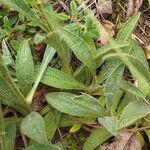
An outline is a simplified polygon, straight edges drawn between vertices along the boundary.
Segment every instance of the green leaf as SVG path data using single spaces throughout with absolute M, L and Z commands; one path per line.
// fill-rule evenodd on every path
M 32 87 L 34 76 L 34 65 L 32 56 L 31 51 L 29 44 L 27 40 L 25 40 L 22 42 L 17 55 L 16 66 L 16 74 L 18 79 L 18 83 L 21 89 L 25 96 L 29 93 Z
M 85 143 L 84 142 L 83 150 L 93 150 L 98 146 L 100 145 L 112 136 L 105 128 L 99 128 L 92 131 L 92 132 Z
M 10 118 L 4 118 L 4 122 L 5 126 L 12 124 L 19 125 L 20 125 L 20 124 L 23 119 L 24 118 L 19 117 L 21 118 L 11 117 L 12 118 L 8 117 Z
M 95 117 L 102 116 L 102 115 L 104 112 L 104 110 L 97 100 L 97 99 L 88 95 L 84 95 L 78 96 L 77 95 L 63 92 L 56 92 L 52 93 L 49 93 L 46 97 L 48 102 L 51 106 L 55 108 L 61 112 L 66 113 L 70 115 L 79 116 Z
M 94 60 L 93 56 L 90 51 L 89 48 L 85 42 L 80 37 L 73 33 L 65 29 L 61 28 L 59 28 L 58 32 L 61 38 L 62 37 L 63 39 L 66 43 L 71 49 L 79 60 L 82 62 L 83 62 L 84 65 L 89 67 L 89 69 L 93 72 L 91 73 L 95 74 L 96 64 Z
M 117 113 L 120 114 L 124 108 L 126 106 L 131 102 L 133 102 L 137 100 L 136 96 L 128 92 L 127 92 L 122 100 L 122 102 L 118 105 L 117 109 Z
M 117 135 L 118 131 L 117 133 L 117 125 L 118 121 L 117 117 L 111 116 L 112 117 L 98 118 L 99 123 L 103 125 L 112 135 Z
M 117 40 L 126 42 L 132 33 L 139 19 L 140 15 L 140 13 L 137 13 L 131 17 L 127 22 L 123 28 L 121 29 L 117 35 Z
M 114 50 L 115 50 L 119 48 L 123 48 L 129 46 L 129 44 L 128 43 L 124 43 L 116 41 L 117 42 L 109 42 L 111 43 L 105 46 L 101 46 L 103 47 L 97 49 L 94 53 L 94 58 L 96 59 L 100 58 L 106 54 L 113 51 Z
M 145 131 L 149 141 L 150 141 L 150 129 L 146 129 Z
M 34 42 L 36 45 L 40 43 L 44 40 L 45 40 L 45 36 L 41 34 L 37 33 L 34 37 Z
M 110 61 L 111 65 L 109 65 L 108 76 L 105 82 L 105 94 L 107 102 L 108 107 L 111 106 L 112 102 L 116 96 L 118 94 L 121 83 L 123 73 L 124 69 L 124 65 L 122 65 L 119 61 L 115 62 Z
M 70 75 L 70 66 L 69 62 L 70 64 L 71 55 L 70 50 L 69 48 L 63 40 L 61 40 L 58 34 L 52 34 L 54 35 L 48 38 L 47 39 L 47 43 L 51 46 L 56 50 L 58 55 L 61 59 L 62 65 L 62 69 L 65 73 Z M 51 35 L 51 32 L 50 33 Z
M 29 109 L 27 105 L 26 100 L 25 98 L 19 90 L 17 86 L 14 82 L 6 66 L 0 61 L 0 100 L 2 103 L 12 107 L 19 111 L 21 113 L 25 115 L 29 112 Z
M 56 53 L 55 48 L 54 50 L 51 46 L 47 45 L 47 47 L 45 51 L 41 66 L 40 67 L 39 69 L 38 67 L 37 74 L 35 81 L 35 82 L 29 94 L 28 93 L 27 102 L 30 103 L 31 103 L 35 92 L 40 82 L 47 67 L 49 63 L 55 54 Z
M 0 103 L 0 150 L 5 150 L 6 148 L 6 139 L 5 132 L 4 121 L 3 114 L 1 106 L 1 101 Z
M 13 66 L 14 65 L 14 61 L 12 57 L 8 47 L 5 40 L 2 41 L 2 46 L 3 58 L 3 62 L 4 62 L 6 66 L 11 65 Z
M 62 149 L 54 145 L 50 144 L 36 144 L 38 145 L 33 145 L 29 147 L 28 147 L 24 150 L 62 150 Z
M 57 15 L 56 15 L 60 20 L 67 21 L 69 18 L 70 20 L 70 17 L 64 13 L 57 13 Z
M 53 111 L 53 109 L 51 112 L 46 114 L 44 118 L 46 130 L 47 137 L 50 142 L 53 138 L 53 136 L 54 136 L 56 131 L 58 127 L 59 122 L 61 117 L 61 113 L 56 110 Z
M 6 140 L 7 146 L 6 144 L 7 150 L 14 150 L 16 135 L 16 125 L 14 124 L 7 124 L 9 125 L 5 125 L 5 129 L 6 135 L 5 134 Z
M 84 41 L 85 41 L 89 48 L 89 49 L 91 52 L 92 54 L 96 49 L 95 42 L 91 36 L 88 32 L 85 32 L 82 37 Z
M 48 28 L 35 13 L 27 4 L 24 0 L 0 0 L 0 2 L 1 2 L 7 5 L 11 8 L 19 12 L 29 19 L 31 21 L 32 21 L 42 29 L 46 32 L 50 31 L 49 30 Z
M 148 69 L 149 69 L 149 66 L 146 58 L 145 55 L 143 48 L 140 46 L 138 42 L 132 39 L 130 39 L 130 43 L 132 44 L 132 51 L 131 49 L 130 55 L 134 56 L 136 58 L 140 61 L 141 61 L 141 64 L 142 62 L 144 66 Z
M 92 123 L 90 124 L 95 123 L 94 119 L 90 118 L 86 118 L 80 117 L 81 118 L 72 116 L 66 114 L 62 114 L 59 124 L 60 127 L 69 127 L 74 125 L 75 124 L 81 124 Z
M 56 88 L 65 89 L 72 89 L 85 90 L 86 88 L 86 86 L 85 85 L 81 83 L 76 81 L 76 80 L 72 78 L 68 75 L 59 70 L 52 68 L 47 68 L 41 80 L 41 82 L 45 84 Z M 38 70 L 38 66 L 37 69 L 35 70 Z
M 77 4 L 74 0 L 72 0 L 70 4 L 71 15 L 74 17 L 77 17 L 78 13 L 78 9 Z
M 128 67 L 134 79 L 138 81 L 139 87 L 139 89 L 144 93 L 142 94 L 147 95 L 149 93 L 150 89 L 149 82 L 150 84 L 150 74 L 149 70 L 144 66 L 146 65 L 142 65 L 144 64 L 136 58 L 130 55 L 122 53 L 120 55 L 120 53 L 118 54 L 109 54 L 103 57 L 103 59 L 108 59 L 112 58 L 119 59 Z
M 133 94 L 134 95 L 138 97 L 145 98 L 144 94 L 135 86 L 132 84 L 126 81 L 122 81 L 121 86 L 122 89 L 128 92 Z
M 126 127 L 130 125 L 139 119 L 140 119 L 144 117 L 150 113 L 150 106 L 146 104 L 145 103 L 140 101 L 135 101 L 137 102 L 132 102 L 127 105 L 124 109 L 122 113 L 118 122 L 117 129 L 120 129 Z
M 36 141 L 40 142 L 41 143 L 46 143 L 47 141 L 45 127 L 44 119 L 36 112 L 32 112 L 27 116 L 25 117 L 21 123 L 21 131 L 27 136 L 31 138 Z

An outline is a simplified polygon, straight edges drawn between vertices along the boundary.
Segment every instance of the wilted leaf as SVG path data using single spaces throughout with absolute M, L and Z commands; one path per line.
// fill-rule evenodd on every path
M 36 141 L 43 143 L 46 143 L 47 141 L 46 133 L 45 129 L 45 125 L 44 120 L 37 112 L 32 112 L 27 116 L 25 117 L 21 123 L 21 129 L 24 134 L 29 137 Z
M 145 54 L 147 59 L 149 60 L 150 58 L 150 45 L 146 45 L 148 46 L 145 46 Z

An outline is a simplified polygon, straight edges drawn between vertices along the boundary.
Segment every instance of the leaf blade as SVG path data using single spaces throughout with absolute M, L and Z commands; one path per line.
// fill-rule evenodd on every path
M 21 125 L 21 129 L 24 134 L 33 139 L 41 143 L 46 143 L 47 141 L 46 133 L 45 128 L 45 124 L 43 118 L 36 112 L 32 112 L 22 120 Z
M 16 65 L 16 74 L 18 79 L 18 83 L 25 96 L 29 93 L 32 87 L 34 76 L 34 65 L 32 56 L 31 51 L 29 44 L 27 40 L 24 40 L 21 45 L 18 52 L 17 56 Z
M 33 145 L 31 146 L 26 148 L 25 150 L 62 150 L 62 149 L 54 145 L 50 144 L 35 144 L 37 145 Z
M 140 101 L 135 101 L 137 102 L 132 102 L 127 105 L 124 109 L 121 116 L 120 117 L 119 121 L 118 122 L 117 129 L 120 129 L 125 127 L 129 125 L 139 119 L 144 117 L 150 113 L 150 106 L 146 104 L 145 103 Z
M 41 82 L 47 85 L 52 86 L 56 88 L 65 89 L 72 89 L 85 90 L 86 88 L 87 87 L 83 84 L 70 77 L 70 76 L 64 73 L 59 70 L 52 68 L 47 68 L 41 80 Z
M 130 36 L 134 29 L 139 19 L 140 15 L 140 13 L 137 13 L 131 17 L 127 22 L 123 28 L 121 29 L 117 35 L 117 40 L 121 41 L 125 41 L 126 42 Z
M 100 145 L 112 136 L 105 128 L 99 128 L 92 131 L 92 132 L 85 143 L 84 142 L 83 150 L 93 150 L 98 146 Z
M 55 108 L 61 112 L 63 112 L 71 115 L 78 116 L 83 116 L 94 117 L 101 116 L 103 112 L 104 114 L 104 109 L 100 105 L 96 99 L 87 95 L 77 96 L 78 95 L 62 92 L 52 92 L 54 93 L 49 93 L 46 97 L 48 102 L 51 106 Z
M 96 65 L 95 61 L 94 60 L 93 56 L 90 51 L 89 48 L 85 42 L 79 37 L 73 33 L 65 29 L 61 28 L 59 28 L 58 31 L 59 34 L 67 44 L 72 50 L 77 57 L 81 62 L 83 62 L 84 65 L 89 67 L 89 69 L 93 72 L 91 73 L 95 73 Z

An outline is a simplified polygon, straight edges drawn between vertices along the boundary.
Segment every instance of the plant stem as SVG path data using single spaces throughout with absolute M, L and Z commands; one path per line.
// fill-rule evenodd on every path
M 57 49 L 56 47 L 56 50 L 58 54 L 61 59 L 63 66 L 63 70 L 66 74 L 71 75 L 70 68 L 70 66 L 67 59 L 66 60 L 66 55 L 62 45 L 61 46 L 61 42 L 59 42 L 59 46 L 60 45 Z M 46 12 L 45 11 L 43 7 L 42 3 L 40 3 L 40 9 L 41 13 L 45 19 L 49 28 L 50 33 L 47 33 L 51 35 L 51 32 L 55 33 L 53 32 L 57 33 L 57 26 L 58 28 L 57 24 L 53 18 L 53 16 L 51 16 L 51 21 L 50 19 Z M 53 39 L 58 40 L 56 41 L 60 40 L 59 41 L 61 40 L 59 36 L 56 34 L 57 35 L 53 35 Z M 48 40 L 47 42 L 51 45 L 52 45 L 50 41 L 52 40 L 49 40 L 48 36 L 46 37 Z M 57 44 L 56 46 L 58 46 Z

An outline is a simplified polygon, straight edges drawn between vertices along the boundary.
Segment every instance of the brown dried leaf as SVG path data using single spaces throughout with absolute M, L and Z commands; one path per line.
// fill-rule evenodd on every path
M 103 26 L 105 30 L 104 29 L 101 33 L 101 36 L 97 39 L 96 44 L 97 42 L 97 46 L 104 46 L 108 44 L 110 37 L 114 36 L 115 32 L 114 29 L 115 25 L 111 22 L 107 20 L 103 20 L 102 23 Z
M 112 1 L 110 0 L 98 0 L 98 5 L 97 3 L 98 10 L 100 14 L 106 14 L 104 13 L 112 14 Z
M 145 54 L 147 59 L 149 60 L 150 58 L 150 45 L 146 45 L 148 46 L 145 46 Z
M 103 20 L 102 23 L 103 26 L 107 29 L 111 36 L 114 36 L 115 33 L 114 28 L 115 30 L 115 25 L 110 21 L 106 20 Z
M 132 15 L 137 12 L 138 12 L 142 4 L 142 1 L 144 0 L 127 0 L 126 5 L 127 10 L 126 13 L 126 17 L 127 19 Z
M 99 150 L 141 150 L 141 144 L 136 138 L 135 134 L 132 133 L 128 131 L 122 131 L 114 140 L 112 143 L 107 143 L 99 147 Z

